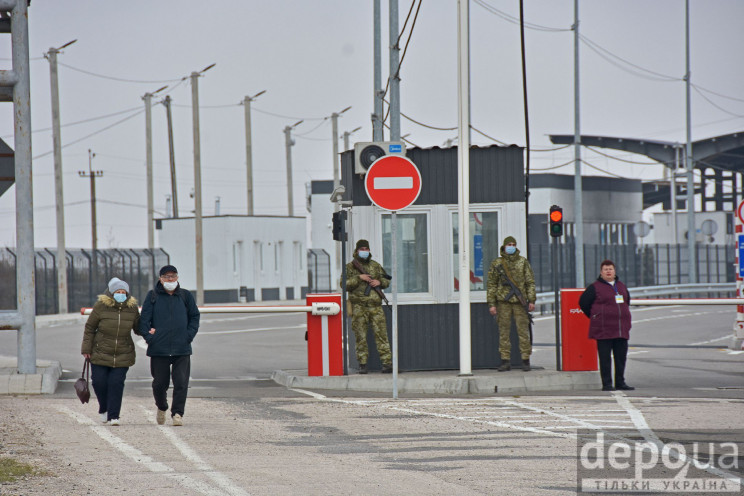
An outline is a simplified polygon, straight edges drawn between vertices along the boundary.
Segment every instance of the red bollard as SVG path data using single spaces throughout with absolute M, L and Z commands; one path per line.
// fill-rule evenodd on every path
M 588 338 L 590 320 L 579 308 L 579 298 L 585 289 L 561 289 L 561 315 L 562 371 L 598 371 L 598 361 L 596 340 Z
M 307 316 L 307 324 L 308 376 L 343 376 L 342 313 L 335 315 L 313 315 L 308 311 Z M 324 302 L 336 303 L 341 309 L 341 294 L 333 294 L 310 294 L 306 296 L 307 305 L 311 307 L 313 303 Z

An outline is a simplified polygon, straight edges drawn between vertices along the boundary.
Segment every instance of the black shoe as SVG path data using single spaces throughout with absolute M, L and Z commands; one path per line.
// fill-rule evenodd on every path
M 616 386 L 616 390 L 629 391 L 635 390 L 635 388 L 630 386 L 626 384 L 624 384 Z
M 384 374 L 388 373 L 392 373 L 393 369 L 391 364 L 383 364 L 381 373 L 382 372 Z
M 497 370 L 500 372 L 506 371 L 510 371 L 511 370 L 511 366 L 510 362 L 506 361 L 502 361 L 502 363 L 498 368 Z
M 531 369 L 530 360 L 528 359 L 523 359 L 522 362 L 522 370 L 525 371 L 530 371 Z
M 614 387 L 610 386 L 603 386 L 602 389 L 602 391 L 615 391 L 616 389 Z
M 366 375 L 368 373 L 366 364 L 359 364 L 359 368 L 358 373 L 362 375 Z

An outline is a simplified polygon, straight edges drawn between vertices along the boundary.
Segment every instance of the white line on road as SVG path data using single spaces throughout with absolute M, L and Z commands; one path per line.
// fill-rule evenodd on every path
M 689 344 L 688 346 L 695 346 L 708 344 L 721 341 L 726 340 L 731 338 L 731 334 L 730 334 L 717 338 L 705 341 L 698 342 Z
M 184 474 L 175 473 L 174 469 L 167 465 L 157 461 L 127 443 L 117 436 L 111 433 L 111 427 L 107 426 L 97 425 L 93 420 L 66 407 L 60 406 L 59 411 L 66 414 L 71 417 L 79 423 L 87 426 L 102 439 L 136 463 L 141 465 L 151 471 L 174 479 L 187 488 L 197 491 L 207 496 L 222 496 L 224 492 Z
M 211 478 L 231 496 L 248 496 L 248 493 L 241 488 L 236 486 L 229 478 L 220 472 L 216 471 L 197 454 L 187 443 L 180 439 L 170 427 L 158 425 L 157 427 L 161 432 L 176 448 L 181 454 L 199 470 L 202 471 Z M 157 425 L 155 419 L 155 414 L 142 405 L 139 405 L 150 422 Z

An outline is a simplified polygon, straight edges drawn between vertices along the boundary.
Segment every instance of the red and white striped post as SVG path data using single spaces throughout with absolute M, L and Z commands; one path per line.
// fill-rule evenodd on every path
M 737 207 L 735 217 L 736 267 L 736 298 L 743 298 L 742 291 L 744 284 L 744 260 L 742 260 L 744 253 L 744 200 Z M 737 310 L 730 347 L 737 350 L 744 349 L 744 305 L 737 305 Z

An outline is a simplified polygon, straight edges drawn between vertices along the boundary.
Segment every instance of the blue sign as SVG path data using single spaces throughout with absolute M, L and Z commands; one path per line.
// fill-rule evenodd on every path
M 474 258 L 474 276 L 482 278 L 484 274 L 483 263 L 482 238 L 482 234 L 477 234 L 473 236 Z
M 399 144 L 390 144 L 389 147 L 389 153 L 398 153 L 402 152 L 402 146 Z
M 744 278 L 744 235 L 740 234 L 738 237 L 738 248 L 739 270 L 739 276 Z

